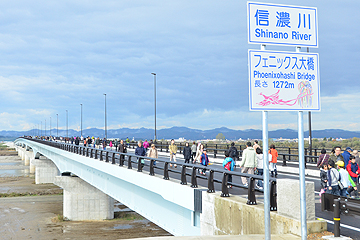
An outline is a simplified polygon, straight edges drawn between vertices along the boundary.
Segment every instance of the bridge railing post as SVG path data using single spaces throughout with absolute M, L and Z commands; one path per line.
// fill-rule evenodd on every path
M 290 157 L 291 153 L 291 148 L 289 147 L 288 151 L 289 155 L 288 159 L 290 162 L 291 155 Z
M 187 185 L 186 174 L 186 166 L 184 165 L 182 165 L 181 176 L 181 180 L 180 184 L 185 185 Z
M 117 153 L 113 152 L 112 155 L 112 164 L 113 164 L 117 163 L 115 161 L 115 154 Z
M 90 158 L 93 158 L 93 148 L 91 148 L 90 151 Z
M 271 181 L 270 192 L 270 211 L 277 211 L 277 203 L 276 196 L 277 198 L 276 187 L 276 181 Z
M 255 189 L 255 179 L 252 177 L 250 177 L 250 180 L 248 188 L 248 197 L 247 204 L 250 205 L 256 205 L 257 203 L 256 204 Z
M 95 154 L 94 159 L 98 159 L 98 150 L 96 148 L 95 151 L 94 156 Z
M 90 149 L 88 148 L 86 148 L 86 157 L 89 157 L 89 153 Z
M 109 155 L 109 152 L 107 151 L 105 151 L 105 162 L 109 162 L 109 157 L 108 159 Z
M 154 160 L 150 160 L 150 171 L 149 175 L 154 176 L 155 175 L 154 168 Z
M 122 153 L 118 153 L 120 154 L 119 159 L 119 166 L 123 166 L 124 164 L 124 155 Z
M 128 156 L 128 169 L 132 169 L 132 167 L 131 156 Z
M 98 160 L 103 161 L 103 150 L 100 150 L 100 159 Z
M 85 156 L 86 154 L 86 147 L 82 147 L 82 155 Z
M 191 182 L 191 186 L 192 188 L 196 188 L 198 187 L 197 182 L 197 175 L 196 171 L 197 171 L 196 167 L 193 167 L 192 169 Z
M 166 162 L 164 164 L 164 175 L 163 179 L 165 180 L 169 180 L 168 165 L 170 163 Z
M 225 172 L 223 172 L 222 183 L 222 192 L 220 196 L 223 197 L 228 197 L 230 196 L 228 190 L 227 186 L 227 182 L 228 174 Z
M 287 156 L 283 155 L 283 162 L 282 166 L 287 166 L 286 161 L 286 157 Z
M 141 161 L 142 163 L 142 158 L 138 157 L 138 170 L 136 171 L 141 172 L 142 172 L 142 165 Z
M 214 183 L 214 172 L 215 171 L 211 170 L 210 171 L 208 179 L 208 188 L 207 192 L 209 193 L 213 193 L 215 192 Z

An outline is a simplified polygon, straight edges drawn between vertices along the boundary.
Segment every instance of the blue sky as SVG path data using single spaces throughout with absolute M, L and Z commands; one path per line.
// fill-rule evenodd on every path
M 69 128 L 80 129 L 80 104 L 83 104 L 83 128 L 104 128 L 104 92 L 107 96 L 108 128 L 137 127 L 154 128 L 154 85 L 152 72 L 157 73 L 157 128 L 180 126 L 201 129 L 209 129 L 223 126 L 234 129 L 261 129 L 261 112 L 249 112 L 247 49 L 260 49 L 259 45 L 247 43 L 247 24 L 246 1 L 231 0 L 223 1 L 202 0 L 142 1 L 137 0 L 105 1 L 36 1 L 2 1 L 0 12 L 0 97 L 0 130 L 27 130 L 47 121 L 47 128 L 52 117 L 52 127 L 56 126 L 56 114 L 59 114 L 59 128 L 65 129 L 67 109 L 69 113 Z M 319 48 L 311 48 L 310 52 L 319 52 L 321 84 L 321 112 L 313 112 L 313 129 L 337 128 L 360 131 L 359 96 L 360 86 L 357 82 L 360 75 L 358 42 L 360 37 L 360 26 L 359 1 L 291 1 L 292 5 L 317 7 L 319 27 Z M 288 128 L 297 129 L 297 112 L 269 112 L 269 130 Z M 267 46 L 268 50 L 296 51 L 294 47 Z M 279 1 L 264 1 L 288 5 L 288 1 Z

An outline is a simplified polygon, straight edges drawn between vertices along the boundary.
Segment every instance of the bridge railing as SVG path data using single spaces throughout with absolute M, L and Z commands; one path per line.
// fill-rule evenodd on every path
M 287 161 L 298 161 L 298 149 L 294 149 L 287 147 L 277 147 L 279 158 L 278 160 L 281 161 L 283 166 L 287 166 Z M 207 150 L 207 152 L 210 156 L 212 154 L 214 158 L 221 157 L 225 157 L 225 153 L 229 150 L 230 145 L 220 144 L 204 144 L 204 146 Z M 317 153 L 320 153 L 320 149 L 314 149 L 314 155 L 308 154 L 308 149 L 305 149 L 305 168 L 307 163 L 316 163 L 319 157 Z M 169 143 L 157 142 L 155 145 L 157 149 L 161 152 L 166 151 L 164 152 L 169 152 Z M 178 150 L 180 154 L 181 154 L 186 144 L 177 143 Z M 237 145 L 237 148 L 239 153 L 239 157 L 241 157 L 245 146 Z M 130 143 L 130 147 L 134 149 L 137 147 L 137 143 Z
M 25 138 L 25 139 L 43 144 L 76 154 L 113 164 L 122 167 L 126 167 L 129 169 L 136 168 L 138 172 L 143 172 L 145 166 L 148 167 L 149 175 L 154 176 L 156 169 L 163 172 L 162 176 L 164 180 L 170 180 L 169 172 L 180 175 L 180 184 L 184 185 L 188 185 L 187 177 L 190 176 L 190 187 L 194 188 L 198 188 L 197 180 L 200 179 L 207 181 L 207 192 L 211 193 L 215 193 L 215 183 L 221 185 L 221 197 L 230 197 L 228 187 L 231 186 L 248 190 L 248 196 L 247 204 L 252 205 L 256 205 L 256 192 L 261 193 L 265 192 L 261 189 L 255 188 L 255 182 L 259 180 L 263 181 L 263 176 L 236 172 L 220 169 L 216 169 L 210 166 L 205 166 L 188 163 L 176 162 L 165 159 L 158 159 L 145 156 L 140 156 L 130 153 L 122 153 L 111 150 L 106 150 L 87 147 L 66 143 L 38 140 L 40 139 Z M 270 178 L 270 210 L 275 211 L 277 210 L 277 203 L 276 199 L 277 195 L 276 190 L 276 178 Z M 244 177 L 248 179 L 248 185 L 244 185 L 233 182 L 228 182 L 228 178 L 229 174 L 233 177 Z M 209 171 L 209 175 L 201 175 L 197 173 L 203 170 Z M 173 164 L 179 166 L 179 170 L 170 168 L 168 167 Z M 215 173 L 220 174 L 221 175 L 221 179 L 215 177 Z M 158 162 L 163 163 L 163 166 L 159 165 Z M 191 169 L 191 174 L 186 171 Z

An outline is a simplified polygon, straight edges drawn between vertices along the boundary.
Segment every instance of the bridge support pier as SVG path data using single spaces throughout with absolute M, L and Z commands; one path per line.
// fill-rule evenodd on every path
M 30 164 L 30 158 L 31 152 L 27 151 L 25 153 L 25 159 L 24 164 L 25 166 L 29 166 Z
M 59 175 L 60 175 L 58 168 L 56 166 L 51 160 L 47 159 L 34 159 L 35 167 L 36 168 L 35 175 L 35 182 L 36 184 L 49 183 L 54 183 L 55 177 Z
M 114 199 L 110 197 L 101 191 L 86 182 L 79 177 L 63 176 L 57 176 L 54 183 L 62 188 L 63 188 L 63 214 L 64 218 L 75 221 L 89 220 L 93 220 L 114 219 Z

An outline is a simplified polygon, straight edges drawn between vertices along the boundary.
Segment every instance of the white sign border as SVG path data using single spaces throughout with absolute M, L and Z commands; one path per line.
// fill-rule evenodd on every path
M 247 3 L 247 18 L 248 38 L 248 44 L 262 44 L 280 46 L 293 46 L 318 48 L 319 43 L 318 42 L 318 25 L 317 8 L 315 7 L 296 6 L 292 5 L 283 5 L 271 3 L 265 3 L 249 1 Z M 316 45 L 303 44 L 299 44 L 279 43 L 260 41 L 250 41 L 251 35 L 250 30 L 250 15 L 249 17 L 250 9 L 250 4 L 255 4 L 275 7 L 273 6 L 280 7 L 296 8 L 305 9 L 309 9 L 314 10 L 315 8 L 315 18 L 316 38 Z
M 249 92 L 249 110 L 252 111 L 282 111 L 280 112 L 287 111 L 304 111 L 319 112 L 321 111 L 321 107 L 320 86 L 320 71 L 319 58 L 319 54 L 317 53 L 300 52 L 280 51 L 264 50 L 252 49 L 248 49 L 248 70 L 249 76 L 248 74 Z M 252 101 L 251 80 L 251 61 L 250 52 L 252 52 L 253 51 L 259 52 L 278 53 L 294 54 L 309 55 L 317 55 L 317 64 L 318 68 L 317 69 L 318 79 L 317 83 L 318 91 L 318 108 L 316 109 L 305 109 L 301 108 L 297 109 L 277 109 L 273 108 L 269 109 L 265 108 L 254 108 L 253 105 Z

